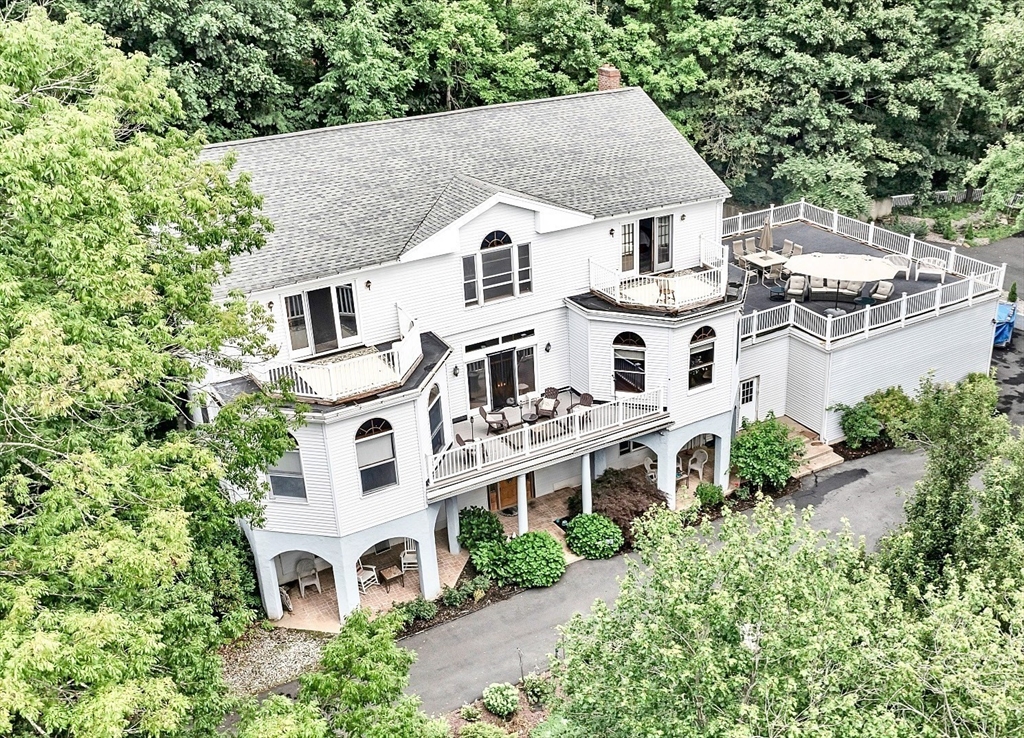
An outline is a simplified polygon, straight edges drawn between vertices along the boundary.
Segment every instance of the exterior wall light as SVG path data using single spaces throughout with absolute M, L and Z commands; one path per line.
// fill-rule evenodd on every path
M 552 346 L 550 342 L 548 342 L 545 346 L 545 351 L 546 353 L 550 353 Z
M 453 369 L 453 375 L 457 377 L 457 375 L 458 377 L 460 372 L 460 368 L 457 364 Z
M 369 280 L 367 280 L 364 285 L 366 290 L 370 290 L 372 285 L 371 281 Z
M 681 213 L 680 216 L 680 221 L 685 221 L 686 217 L 686 215 L 685 213 Z
M 612 227 L 609 231 L 609 236 L 610 236 L 614 237 L 615 233 L 615 229 L 613 228 Z
M 273 301 L 269 301 L 267 304 L 267 309 L 271 311 L 272 311 L 274 307 L 274 303 Z

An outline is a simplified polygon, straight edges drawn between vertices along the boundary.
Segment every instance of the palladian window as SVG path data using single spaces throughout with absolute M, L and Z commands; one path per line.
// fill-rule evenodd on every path
M 529 243 L 514 245 L 510 236 L 504 231 L 496 230 L 488 234 L 483 240 L 478 254 L 463 257 L 464 305 L 470 306 L 516 295 L 532 292 L 532 257 Z

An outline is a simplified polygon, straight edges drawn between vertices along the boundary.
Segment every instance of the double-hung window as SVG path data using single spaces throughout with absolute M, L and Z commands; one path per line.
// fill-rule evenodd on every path
M 306 492 L 299 450 L 287 450 L 278 461 L 268 471 L 272 498 L 306 499 Z
M 503 231 L 493 231 L 484 238 L 478 254 L 463 257 L 464 302 L 467 307 L 511 296 L 532 292 L 532 257 L 529 243 L 513 245 L 511 237 Z
M 356 310 L 354 288 L 351 282 L 333 287 L 326 287 L 286 296 L 285 307 L 290 343 L 293 355 L 318 354 L 338 349 L 342 344 L 358 335 L 358 324 Z
M 397 483 L 397 468 L 395 455 L 394 436 L 390 423 L 380 417 L 364 422 L 359 428 L 355 436 L 356 458 L 360 476 L 362 491 L 366 494 Z
M 709 326 L 704 326 L 696 331 L 691 339 L 690 347 L 689 388 L 693 389 L 713 384 L 715 338 L 717 333 Z

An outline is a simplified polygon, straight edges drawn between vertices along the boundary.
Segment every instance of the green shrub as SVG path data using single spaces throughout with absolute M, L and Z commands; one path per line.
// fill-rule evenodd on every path
M 565 572 L 566 564 L 562 546 L 552 534 L 545 531 L 530 531 L 504 544 L 504 554 L 497 571 L 497 579 L 502 583 L 507 583 L 526 588 L 551 586 L 558 581 Z
M 462 728 L 459 733 L 459 738 L 512 738 L 512 734 L 495 725 L 484 723 L 473 723 Z
M 483 690 L 482 696 L 484 705 L 492 714 L 505 719 L 510 717 L 518 710 L 519 702 L 519 691 L 514 685 L 507 683 L 493 683 Z
M 504 542 L 487 541 L 477 544 L 470 552 L 470 559 L 477 571 L 489 578 L 501 580 L 498 574 L 502 566 L 506 552 Z
M 472 595 L 472 590 L 468 593 L 462 588 L 453 588 L 446 585 L 443 589 L 439 599 L 445 606 L 455 608 L 460 606 L 468 600 Z
M 929 229 L 926 222 L 919 220 L 912 221 L 901 220 L 898 216 L 886 227 L 890 230 L 905 235 L 912 235 L 919 239 L 923 239 L 927 236 Z
M 531 672 L 523 677 L 522 688 L 528 702 L 532 705 L 538 706 L 545 705 L 551 698 L 554 694 L 554 686 L 551 680 L 542 675 Z
M 467 588 L 470 592 L 487 591 L 492 585 L 492 581 L 490 577 L 481 574 L 467 581 L 463 586 Z
M 429 620 L 436 616 L 438 609 L 437 603 L 426 600 L 421 597 L 418 597 L 411 601 L 403 603 L 394 607 L 394 609 L 400 612 L 404 620 L 407 624 L 419 620 Z
M 882 425 L 884 430 L 891 435 L 896 430 L 911 417 L 915 405 L 913 400 L 898 385 L 883 390 L 879 390 L 866 396 L 864 400 L 873 408 L 875 415 Z
M 622 547 L 624 543 L 624 537 L 621 530 L 615 523 L 605 516 L 600 514 L 583 514 L 572 518 L 567 527 L 566 536 L 566 542 L 571 551 L 578 555 L 588 559 L 606 559 L 615 555 Z
M 846 437 L 846 444 L 853 449 L 858 449 L 866 442 L 878 438 L 882 430 L 882 423 L 877 416 L 872 405 L 863 400 L 852 406 L 840 403 L 830 406 L 828 410 L 842 413 L 840 421 L 840 425 Z
M 725 500 L 722 488 L 715 484 L 707 482 L 701 482 L 697 487 L 694 493 L 702 508 L 710 507 L 721 503 Z
M 1011 283 L 1008 294 L 1008 301 L 1013 303 L 1018 301 L 1018 293 L 1017 282 L 1015 281 Z
M 615 523 L 623 534 L 626 547 L 633 548 L 633 522 L 644 515 L 652 506 L 665 505 L 665 497 L 648 480 L 642 467 L 630 469 L 609 469 L 594 481 L 592 489 L 593 512 L 604 515 Z M 569 498 L 567 506 L 570 518 L 582 513 L 581 493 L 577 491 Z
M 459 522 L 460 532 L 458 538 L 458 543 L 472 552 L 475 547 L 484 542 L 501 542 L 505 540 L 506 536 L 500 520 L 496 514 L 477 506 L 470 506 L 459 511 Z
M 547 717 L 548 719 L 534 727 L 529 734 L 530 738 L 567 738 L 576 731 L 571 731 L 568 721 L 562 716 L 555 715 Z
M 771 413 L 764 420 L 751 422 L 745 420 L 740 433 L 734 438 L 731 449 L 732 466 L 741 478 L 749 483 L 755 491 L 761 491 L 767 484 L 780 490 L 799 465 L 804 446 L 800 439 L 790 437 L 788 428 Z
M 968 221 L 966 226 L 964 235 L 965 241 L 971 242 L 975 239 L 976 235 L 974 230 L 973 221 Z
M 460 717 L 468 722 L 477 722 L 482 716 L 482 712 L 480 708 L 473 704 L 465 704 L 460 708 L 459 713 Z

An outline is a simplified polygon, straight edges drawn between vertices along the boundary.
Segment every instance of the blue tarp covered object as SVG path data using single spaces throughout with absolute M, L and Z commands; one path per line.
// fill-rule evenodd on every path
M 995 323 L 994 346 L 1000 348 L 1004 348 L 1009 346 L 1011 342 L 1016 315 L 1017 305 L 1014 303 L 1009 303 L 1001 302 L 998 306 L 997 317 Z

